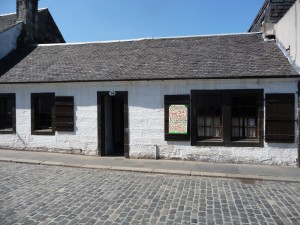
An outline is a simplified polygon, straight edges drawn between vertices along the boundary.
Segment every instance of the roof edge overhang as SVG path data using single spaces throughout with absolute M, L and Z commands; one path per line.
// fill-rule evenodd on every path
M 194 80 L 220 80 L 225 79 L 223 80 L 238 79 L 284 79 L 295 79 L 299 80 L 300 78 L 300 74 L 299 76 L 295 75 L 283 75 L 277 76 L 271 75 L 273 76 L 254 76 L 234 77 L 215 77 L 195 78 L 175 78 L 147 79 L 120 79 L 114 80 L 110 79 L 104 80 L 80 80 L 60 81 L 36 81 L 16 82 L 0 82 L 0 85 L 5 84 L 47 84 L 66 83 L 82 83 L 103 82 L 126 82 L 147 81 L 173 81 Z
M 10 26 L 9 26 L 2 30 L 0 30 L 0 34 L 6 32 L 6 31 L 11 29 L 16 26 L 23 23 L 22 21 L 17 21 L 16 23 Z
M 246 35 L 252 35 L 259 34 L 263 35 L 263 33 L 261 32 L 245 32 L 241 33 L 233 33 L 217 34 L 197 35 L 178 36 L 160 37 L 148 37 L 132 39 L 116 40 L 99 41 L 89 42 L 81 42 L 67 43 L 39 44 L 34 44 L 29 46 L 36 47 L 62 46 L 75 45 L 94 44 L 116 43 L 123 42 L 131 42 L 138 41 L 151 40 L 178 39 L 192 38 L 211 37 L 227 36 Z

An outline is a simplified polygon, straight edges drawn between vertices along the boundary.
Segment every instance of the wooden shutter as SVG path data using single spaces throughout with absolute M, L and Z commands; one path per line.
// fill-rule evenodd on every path
M 165 140 L 168 141 L 189 141 L 190 139 L 190 96 L 188 95 L 165 95 L 164 99 L 165 107 Z M 188 119 L 187 124 L 187 133 L 185 134 L 175 134 L 169 133 L 169 107 L 172 105 L 183 105 L 187 106 L 188 110 L 188 114 L 187 115 Z
M 266 94 L 266 141 L 268 142 L 289 143 L 293 143 L 295 138 L 295 98 L 294 94 Z
M 56 131 L 74 132 L 74 97 L 56 97 L 55 100 L 55 121 Z

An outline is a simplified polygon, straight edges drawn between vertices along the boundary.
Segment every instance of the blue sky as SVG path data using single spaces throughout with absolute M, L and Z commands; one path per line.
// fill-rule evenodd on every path
M 50 11 L 67 42 L 83 42 L 113 40 L 119 40 L 152 37 L 162 37 L 179 36 L 200 35 L 230 33 L 242 33 L 247 31 L 262 5 L 265 0 L 159 0 L 39 0 L 39 8 L 49 8 Z M 16 0 L 0 0 L 0 14 L 12 13 L 16 11 Z

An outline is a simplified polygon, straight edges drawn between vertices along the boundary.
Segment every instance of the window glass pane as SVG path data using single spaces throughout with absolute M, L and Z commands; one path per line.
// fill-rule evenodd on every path
M 200 126 L 204 126 L 205 117 L 198 117 L 197 121 L 197 125 Z
M 231 134 L 233 138 L 243 139 L 250 138 L 256 138 L 257 136 L 257 114 L 258 116 L 257 110 L 258 112 L 257 103 L 257 96 L 235 95 L 231 97 L 231 104 L 232 102 L 231 109 L 231 126 L 232 124 L 231 130 Z
M 200 139 L 215 138 L 222 138 L 222 96 L 220 95 L 198 95 L 197 98 L 197 120 L 198 132 L 198 136 Z
M 206 117 L 205 122 L 205 126 L 211 126 L 212 124 L 212 118 L 210 117 Z
M 213 117 L 213 126 L 220 126 L 221 124 L 221 117 Z
M 205 135 L 204 131 L 204 127 L 198 127 L 198 136 L 204 136 Z
M 52 109 L 54 106 L 54 98 L 50 97 L 36 97 L 35 102 L 35 130 L 39 130 L 52 129 Z
M 10 130 L 14 129 L 13 128 L 13 112 L 14 102 L 12 97 L 1 97 L 0 100 L 0 129 L 5 130 L 9 129 Z

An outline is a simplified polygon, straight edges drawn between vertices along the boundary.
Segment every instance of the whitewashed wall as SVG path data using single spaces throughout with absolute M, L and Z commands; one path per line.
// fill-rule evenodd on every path
M 22 29 L 22 23 L 19 23 L 14 26 L 4 31 L 0 32 L 0 59 L 4 58 L 4 57 L 17 48 L 17 40 L 21 33 Z
M 264 89 L 265 93 L 297 93 L 297 80 L 271 80 L 242 79 L 238 80 L 201 80 L 179 81 L 159 81 L 125 82 L 81 83 L 57 84 L 36 84 L 0 85 L 0 93 L 16 93 L 16 134 L 0 134 L 0 147 L 4 148 L 52 151 L 60 151 L 70 153 L 81 153 L 89 155 L 97 155 L 97 91 L 128 91 L 129 102 L 130 158 L 153 158 L 158 157 L 170 159 L 184 159 L 205 161 L 239 163 L 271 164 L 295 166 L 297 157 L 297 143 L 291 144 L 272 144 L 264 143 L 265 148 L 249 147 L 200 147 L 190 146 L 190 142 L 164 142 L 164 95 L 189 94 L 191 90 L 239 89 Z M 74 96 L 75 106 L 75 132 L 56 132 L 55 136 L 49 136 L 31 135 L 31 93 L 42 93 L 44 92 L 55 92 L 55 96 Z

